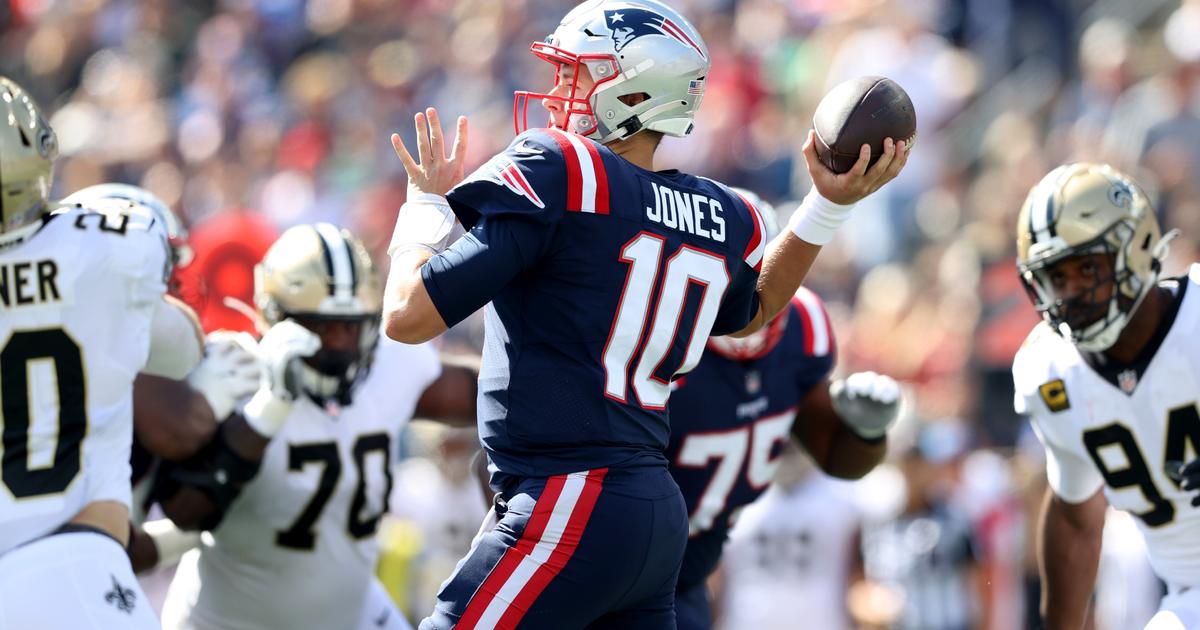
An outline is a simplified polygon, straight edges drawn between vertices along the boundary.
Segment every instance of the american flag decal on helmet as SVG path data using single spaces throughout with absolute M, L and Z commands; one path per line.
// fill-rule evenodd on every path
M 482 166 L 466 180 L 468 181 L 487 180 L 502 186 L 516 194 L 524 197 L 539 208 L 545 208 L 545 204 L 537 194 L 534 188 L 514 161 L 508 155 L 500 154 Z
M 688 94 L 695 95 L 702 95 L 704 91 L 704 78 L 689 81 Z

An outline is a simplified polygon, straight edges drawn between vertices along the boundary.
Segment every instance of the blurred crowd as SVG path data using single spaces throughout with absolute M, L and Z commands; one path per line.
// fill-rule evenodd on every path
M 1013 269 L 1015 219 L 1026 190 L 1054 166 L 1072 160 L 1106 161 L 1134 174 L 1149 191 L 1165 227 L 1182 228 L 1166 272 L 1180 274 L 1195 257 L 1200 241 L 1200 0 L 672 0 L 703 33 L 714 62 L 695 135 L 665 142 L 659 167 L 677 167 L 754 190 L 786 214 L 810 186 L 800 151 L 816 102 L 834 84 L 863 74 L 887 75 L 908 90 L 918 114 L 918 140 L 902 177 L 856 208 L 851 224 L 821 256 L 807 284 L 825 299 L 836 322 L 841 373 L 873 368 L 909 384 L 911 405 L 893 448 L 894 465 L 849 488 L 865 518 L 845 582 L 854 584 L 846 613 L 865 626 L 1021 628 L 1035 607 L 1036 573 L 1028 534 L 1044 484 L 1040 449 L 1012 408 L 1011 358 L 1036 319 Z M 322 219 L 347 226 L 381 255 L 406 187 L 387 137 L 393 131 L 412 136 L 411 114 L 426 106 L 470 117 L 469 169 L 506 145 L 512 136 L 512 90 L 549 88 L 552 69 L 528 53 L 528 43 L 546 36 L 573 2 L 558 0 L 8 0 L 0 4 L 0 72 L 26 86 L 49 113 L 64 155 L 57 166 L 56 195 L 106 180 L 141 184 L 174 206 L 194 232 L 198 256 L 190 271 L 207 325 L 246 326 L 244 318 L 214 296 L 249 298 L 252 284 L 246 268 L 281 228 Z M 976 589 L 959 574 L 917 581 L 956 581 L 961 592 L 928 595 L 905 580 L 925 561 L 982 576 Z M 1097 627 L 1135 627 L 1141 610 L 1136 588 L 1125 587 L 1099 608 Z M 946 549 L 898 552 L 894 539 L 918 540 L 928 524 L 961 533 L 961 545 Z M 914 607 L 952 600 L 967 602 L 961 615 L 943 622 L 912 621 Z M 1139 552 L 1116 544 L 1108 561 L 1126 575 L 1140 575 Z M 445 342 L 468 353 L 479 343 L 478 324 L 468 321 Z M 461 546 L 473 534 L 456 521 L 442 543 Z M 754 544 L 731 549 L 729 576 L 743 563 Z M 409 471 L 421 480 L 450 474 L 438 465 Z M 409 516 L 412 531 L 449 527 Z M 736 603 L 735 586 L 745 580 L 724 580 L 725 602 Z M 402 598 L 428 597 L 426 585 L 396 592 Z M 1152 602 L 1159 586 L 1149 574 L 1142 581 Z M 400 557 L 423 558 L 419 542 Z

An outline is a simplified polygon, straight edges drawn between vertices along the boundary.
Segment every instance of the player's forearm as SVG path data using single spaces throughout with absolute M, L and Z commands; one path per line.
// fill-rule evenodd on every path
M 1090 599 L 1096 578 L 1100 553 L 1103 522 L 1103 508 L 1102 499 L 1098 511 L 1095 505 L 1072 506 L 1048 491 L 1042 509 L 1039 542 L 1039 565 L 1042 581 L 1041 612 L 1047 630 L 1079 630 L 1085 623 Z M 1095 498 L 1085 503 L 1093 504 Z
M 446 326 L 426 290 L 420 269 L 432 256 L 432 252 L 419 249 L 410 249 L 396 252 L 392 258 L 392 265 L 388 276 L 384 299 L 383 324 L 386 336 L 396 341 L 412 344 L 428 341 L 446 330 Z
M 886 437 L 870 441 L 864 440 L 842 423 L 830 440 L 821 467 L 824 472 L 833 477 L 852 480 L 861 478 L 874 469 L 886 454 L 887 448 Z
M 797 291 L 820 251 L 822 247 L 802 240 L 789 231 L 785 231 L 768 244 L 757 286 L 759 305 L 758 313 L 748 326 L 732 335 L 736 337 L 746 336 L 763 327 L 785 308 Z
M 218 425 L 206 400 L 185 382 L 141 373 L 134 382 L 134 424 L 136 437 L 150 452 L 166 459 L 178 461 L 190 457 L 211 440 Z

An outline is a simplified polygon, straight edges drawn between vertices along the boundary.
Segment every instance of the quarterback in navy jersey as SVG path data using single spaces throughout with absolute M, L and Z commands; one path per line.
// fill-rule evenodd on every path
M 892 378 L 865 371 L 831 386 L 828 380 L 837 356 L 833 330 L 823 304 L 816 294 L 801 286 L 789 304 L 768 326 L 744 338 L 712 337 L 704 357 L 690 373 L 674 381 L 670 407 L 672 434 L 667 454 L 672 475 L 679 485 L 689 512 L 689 538 L 677 585 L 676 613 L 679 630 L 707 630 L 713 626 L 705 581 L 717 566 L 737 512 L 763 494 L 774 477 L 785 442 L 795 437 L 828 475 L 858 479 L 884 456 L 886 431 L 896 417 L 900 402 L 900 390 Z M 734 189 L 761 210 L 770 236 L 776 232 L 773 208 L 749 191 Z
M 690 134 L 709 68 L 708 52 L 698 32 L 675 10 L 654 0 L 591 0 L 570 12 L 552 35 L 531 50 L 555 67 L 555 85 L 549 93 L 518 92 L 513 116 L 520 133 L 510 147 L 463 180 L 466 120 L 460 117 L 453 150 L 447 158 L 438 114 L 432 108 L 416 116 L 418 164 L 396 134 L 391 139 L 409 177 L 409 196 L 397 219 L 384 313 L 385 332 L 393 339 L 413 344 L 431 338 L 489 302 L 479 396 L 479 427 L 497 492 L 496 525 L 486 530 L 440 591 L 436 609 L 420 628 L 674 628 L 674 586 L 687 537 L 686 508 L 663 455 L 670 434 L 666 410 L 671 381 L 697 364 L 710 334 L 749 334 L 783 308 L 821 247 L 855 202 L 896 176 L 908 157 L 902 143 L 889 144 L 879 162 L 868 170 L 869 147 L 852 173 L 835 175 L 817 162 L 811 133 L 804 151 L 818 192 L 788 237 L 768 245 L 762 217 L 753 206 L 717 182 L 654 167 L 653 155 L 662 136 Z M 550 128 L 524 131 L 528 103 L 539 100 L 550 113 Z

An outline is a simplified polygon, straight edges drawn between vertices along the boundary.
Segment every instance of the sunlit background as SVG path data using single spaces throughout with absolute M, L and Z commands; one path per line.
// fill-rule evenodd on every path
M 813 606 L 845 608 L 861 627 L 940 627 L 932 621 L 903 626 L 915 607 L 964 608 L 968 627 L 1023 628 L 1035 614 L 1036 572 L 1030 543 L 1033 508 L 1044 487 L 1040 448 L 1012 409 L 1011 358 L 1036 319 L 1013 270 L 1015 218 L 1026 190 L 1053 166 L 1071 160 L 1106 161 L 1133 173 L 1149 190 L 1164 226 L 1182 228 L 1166 270 L 1178 274 L 1197 256 L 1200 210 L 1200 1 L 1162 0 L 673 0 L 703 33 L 714 61 L 695 134 L 663 144 L 659 163 L 752 189 L 786 213 L 810 186 L 799 151 L 816 102 L 832 84 L 863 74 L 884 74 L 907 88 L 918 115 L 919 138 L 904 174 L 857 208 L 806 282 L 826 300 L 836 323 L 840 374 L 872 368 L 908 383 L 912 402 L 893 447 L 896 463 L 863 482 L 833 491 L 853 501 L 847 528 L 865 528 L 845 557 L 806 554 L 813 532 L 736 539 L 718 595 L 724 627 L 749 627 L 740 615 L 756 597 L 752 567 L 773 558 L 775 583 L 795 586 L 792 596 L 763 598 L 757 628 L 792 627 Z M 59 196 L 100 181 L 141 184 L 172 204 L 192 230 L 198 255 L 184 282 L 209 327 L 246 327 L 246 319 L 223 306 L 219 296 L 250 297 L 249 268 L 280 228 L 321 219 L 347 226 L 367 242 L 380 262 L 406 185 L 387 138 L 392 130 L 411 138 L 411 114 L 428 105 L 470 118 L 469 169 L 512 139 L 512 90 L 550 87 L 550 68 L 528 53 L 528 44 L 547 35 L 573 3 L 548 0 L 9 0 L 0 4 L 0 71 L 25 86 L 45 108 L 62 146 L 54 192 Z M 469 541 L 483 509 L 477 490 L 454 468 L 476 448 L 473 436 L 416 426 L 397 489 L 383 574 L 404 608 L 418 618 L 430 608 L 432 593 Z M 1161 593 L 1127 520 L 1113 516 L 1098 598 L 1097 628 L 1141 628 Z M 886 543 L 889 528 L 904 518 L 908 493 L 933 494 L 965 524 L 963 551 L 946 559 L 949 588 L 905 578 L 904 568 L 921 550 L 899 553 Z M 812 572 L 844 576 L 832 600 L 806 601 Z M 480 336 L 470 321 L 445 342 L 468 353 Z M 821 528 L 822 514 L 776 519 Z

